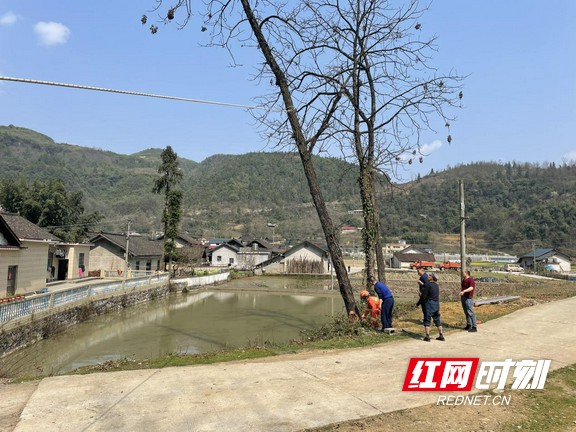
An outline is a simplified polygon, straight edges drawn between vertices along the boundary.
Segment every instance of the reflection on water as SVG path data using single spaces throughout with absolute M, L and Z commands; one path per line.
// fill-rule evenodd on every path
M 311 328 L 327 321 L 332 314 L 344 312 L 343 303 L 337 292 L 332 295 L 281 293 L 277 289 L 302 289 L 302 281 L 295 279 L 282 281 L 269 278 L 252 278 L 233 281 L 222 287 L 226 290 L 215 290 L 173 295 L 168 298 L 98 317 L 72 327 L 64 334 L 42 341 L 3 359 L 0 363 L 0 372 L 9 376 L 23 376 L 64 373 L 85 365 L 101 363 L 109 360 L 125 358 L 140 360 L 173 352 L 200 353 L 227 347 L 243 346 L 249 343 L 266 341 L 283 342 L 298 336 L 301 330 Z M 326 291 L 325 282 L 313 281 L 307 283 L 304 289 Z M 275 292 L 240 291 L 247 288 L 258 289 Z M 261 279 L 265 287 L 255 285 Z

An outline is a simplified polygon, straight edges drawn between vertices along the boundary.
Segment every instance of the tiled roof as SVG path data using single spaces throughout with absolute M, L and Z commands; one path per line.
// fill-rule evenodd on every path
M 149 240 L 148 238 L 140 236 L 133 236 L 131 235 L 129 239 L 129 254 L 135 257 L 142 256 L 161 256 L 163 252 L 163 242 L 159 241 Z M 104 239 L 120 248 L 121 250 L 125 251 L 126 247 L 126 235 L 124 234 L 102 232 L 91 238 L 90 243 L 97 243 L 100 239 Z
M 285 252 L 285 257 L 293 254 L 299 250 L 302 249 L 316 250 L 321 255 L 329 255 L 327 246 L 322 245 L 308 241 L 304 241 Z
M 201 242 L 197 239 L 189 235 L 185 234 L 179 234 L 178 237 L 186 242 L 190 245 L 201 245 Z
M 435 258 L 433 254 L 423 253 L 393 253 L 394 257 L 400 261 L 403 262 L 428 261 L 435 261 Z
M 62 240 L 45 229 L 38 226 L 19 215 L 11 213 L 0 212 L 0 217 L 5 221 L 8 226 L 20 240 L 58 241 Z

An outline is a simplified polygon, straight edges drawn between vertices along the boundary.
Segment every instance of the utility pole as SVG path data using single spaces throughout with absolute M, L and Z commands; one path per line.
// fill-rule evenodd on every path
M 460 200 L 460 248 L 461 270 L 461 278 L 464 279 L 464 272 L 466 269 L 466 246 L 465 225 L 466 217 L 465 213 L 464 192 L 464 184 L 463 180 L 459 180 L 459 186 L 460 194 L 459 192 Z
M 130 230 L 130 221 L 129 219 L 127 224 L 126 243 L 125 257 L 124 270 L 124 278 L 126 279 L 128 275 L 129 252 L 129 248 Z
M 533 240 L 532 243 L 533 261 L 533 268 L 532 268 L 534 275 L 536 272 L 536 260 L 535 247 L 536 241 Z

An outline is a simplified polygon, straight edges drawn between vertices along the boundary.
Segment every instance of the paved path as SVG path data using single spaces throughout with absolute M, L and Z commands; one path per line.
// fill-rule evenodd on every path
M 62 376 L 43 379 L 27 401 L 15 430 L 19 432 L 142 431 L 294 431 L 434 403 L 438 397 L 436 393 L 419 392 L 403 393 L 401 389 L 410 357 L 478 357 L 482 360 L 527 359 L 552 359 L 551 370 L 576 363 L 576 345 L 572 328 L 576 301 L 576 297 L 556 302 L 530 307 L 482 325 L 476 335 L 461 331 L 448 334 L 446 342 L 433 341 L 429 343 L 414 339 L 381 346 L 350 350 L 307 353 L 257 360 L 200 366 L 93 374 L 82 376 Z

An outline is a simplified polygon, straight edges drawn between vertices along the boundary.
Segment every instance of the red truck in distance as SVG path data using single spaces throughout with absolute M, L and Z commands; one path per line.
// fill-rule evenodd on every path
M 410 264 L 410 268 L 413 269 L 420 269 L 418 268 L 429 269 L 435 267 L 435 263 L 434 262 L 424 261 L 416 261 L 411 263 Z
M 448 261 L 444 263 L 438 265 L 438 268 L 441 270 L 449 270 L 451 269 L 456 270 L 460 270 L 461 268 L 461 263 L 457 262 L 452 262 Z

